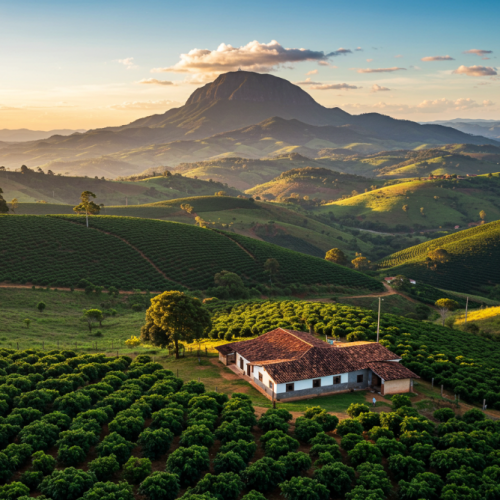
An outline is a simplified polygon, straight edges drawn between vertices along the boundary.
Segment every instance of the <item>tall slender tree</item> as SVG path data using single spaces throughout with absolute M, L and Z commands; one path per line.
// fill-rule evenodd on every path
M 84 191 L 81 195 L 81 203 L 73 208 L 74 211 L 79 214 L 84 213 L 86 216 L 86 226 L 89 226 L 88 222 L 88 218 L 89 214 L 99 214 L 100 210 L 100 206 L 93 202 L 90 198 L 96 198 L 95 194 L 89 191 Z

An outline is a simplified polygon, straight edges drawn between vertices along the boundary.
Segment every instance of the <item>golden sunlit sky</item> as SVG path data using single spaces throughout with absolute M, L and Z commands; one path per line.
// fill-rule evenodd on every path
M 378 112 L 417 121 L 460 118 L 500 119 L 500 72 L 497 56 L 500 52 L 497 22 L 500 17 L 500 2 L 480 0 L 472 5 L 464 0 L 410 3 L 393 1 L 342 3 L 321 0 L 307 5 L 296 0 L 269 2 L 257 1 L 247 4 L 224 1 L 209 2 L 186 0 L 179 2 L 151 0 L 123 1 L 19 0 L 15 2 L 0 0 L 0 112 L 1 128 L 58 129 L 86 129 L 119 125 L 181 105 L 197 87 L 215 79 L 218 74 L 239 69 L 271 73 L 298 84 L 322 104 L 329 107 L 338 106 L 351 113 Z

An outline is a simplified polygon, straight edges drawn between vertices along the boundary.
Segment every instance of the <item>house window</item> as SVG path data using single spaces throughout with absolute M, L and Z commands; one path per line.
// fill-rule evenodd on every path
M 334 376 L 333 379 L 333 383 L 334 385 L 342 383 L 341 382 L 341 376 Z
M 263 376 L 261 372 L 259 372 L 258 377 L 259 381 L 263 382 L 261 381 L 263 381 Z
M 272 381 L 269 381 L 269 388 L 272 389 L 273 389 L 274 385 Z
M 363 383 L 364 377 L 364 375 L 362 374 L 358 375 L 357 376 L 357 383 Z
M 314 379 L 313 382 L 313 388 L 316 388 L 321 387 L 321 379 Z
M 290 384 L 286 384 L 286 392 L 289 392 L 294 391 L 294 383 L 288 383 Z

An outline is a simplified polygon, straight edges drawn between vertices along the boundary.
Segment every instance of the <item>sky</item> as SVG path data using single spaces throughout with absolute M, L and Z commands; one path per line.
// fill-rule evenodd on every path
M 377 1 L 342 2 L 335 0 L 309 2 L 290 0 L 240 2 L 195 0 L 170 1 L 84 0 L 0 0 L 0 129 L 87 129 L 120 125 L 182 105 L 196 88 L 214 80 L 218 74 L 239 69 L 271 73 L 299 85 L 324 106 L 341 108 L 353 114 L 376 112 L 416 121 L 429 121 L 458 118 L 500 120 L 500 37 L 498 33 L 500 2 L 491 0 Z

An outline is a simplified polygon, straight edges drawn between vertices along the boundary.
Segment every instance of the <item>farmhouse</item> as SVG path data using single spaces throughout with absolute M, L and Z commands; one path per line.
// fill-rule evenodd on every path
M 398 362 L 402 359 L 380 344 L 373 342 L 360 342 L 328 344 L 305 332 L 277 328 L 254 339 L 217 346 L 220 361 L 227 365 L 234 364 L 240 373 L 249 377 L 251 381 L 265 391 L 270 398 L 278 400 L 372 388 L 383 395 L 413 391 L 413 379 L 420 378 Z

